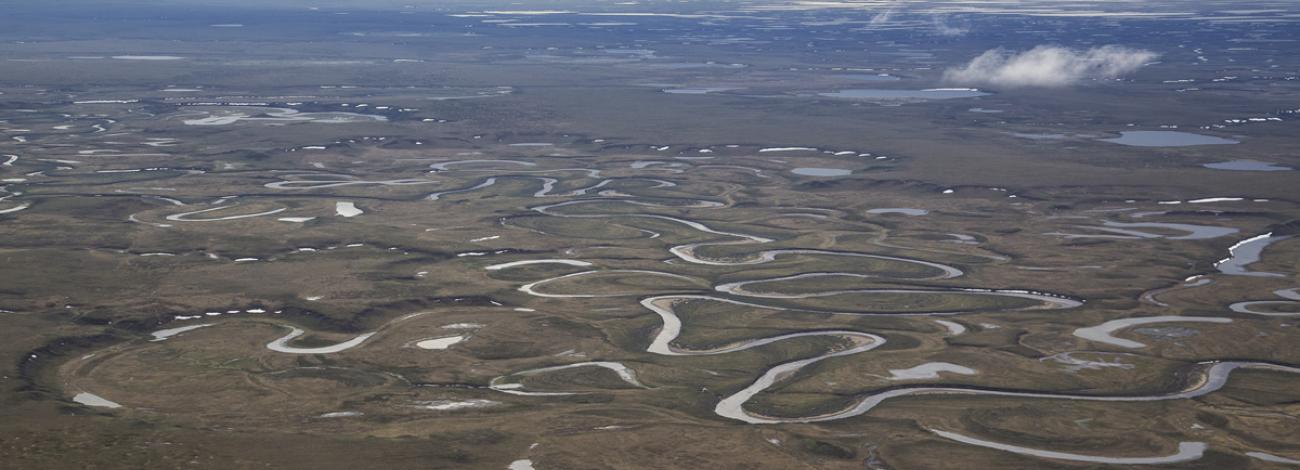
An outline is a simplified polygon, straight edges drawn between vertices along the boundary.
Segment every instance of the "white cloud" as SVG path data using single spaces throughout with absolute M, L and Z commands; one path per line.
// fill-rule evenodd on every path
M 963 36 L 969 32 L 969 27 L 962 25 L 951 25 L 945 16 L 939 15 L 931 17 L 933 29 L 935 33 L 941 36 L 950 37 Z
M 872 16 L 868 23 L 868 26 L 879 26 L 887 24 L 892 20 L 895 12 L 895 11 L 892 7 Z
M 947 81 L 964 84 L 985 84 L 1010 87 L 1028 86 L 1059 87 L 1094 78 L 1114 78 L 1134 71 L 1158 57 L 1156 53 L 1146 50 L 1110 45 L 1086 50 L 1078 50 L 1057 46 L 1039 46 L 1024 52 L 1016 53 L 999 48 L 987 51 L 964 66 L 952 68 L 946 71 L 944 77 Z

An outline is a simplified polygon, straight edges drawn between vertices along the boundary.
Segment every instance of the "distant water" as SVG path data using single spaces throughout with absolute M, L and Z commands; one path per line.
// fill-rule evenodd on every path
M 901 79 L 896 76 L 885 74 L 839 74 L 834 77 L 864 81 L 897 81 Z
M 1055 133 L 1010 133 L 1010 135 L 1021 138 L 1033 140 L 1060 140 L 1069 137 L 1065 134 Z
M 906 99 L 931 99 L 936 100 L 985 96 L 990 94 L 974 89 L 955 89 L 902 90 L 888 89 L 849 89 L 832 92 L 819 93 L 819 96 L 838 98 L 863 99 L 883 99 L 887 100 Z
M 663 93 L 674 94 L 690 94 L 694 95 L 714 93 L 728 91 L 738 89 L 731 87 L 698 87 L 696 88 L 671 88 L 662 90 Z
M 1229 161 L 1206 164 L 1201 166 L 1212 169 L 1238 171 L 1262 171 L 1266 172 L 1275 171 L 1290 171 L 1295 169 L 1290 167 L 1280 166 L 1272 163 L 1246 159 L 1238 159 Z
M 1125 145 L 1147 147 L 1171 147 L 1205 145 L 1216 145 L 1237 144 L 1239 141 L 1211 136 L 1175 131 L 1126 131 L 1121 133 L 1121 137 L 1099 140 Z
M 845 176 L 851 174 L 852 170 L 826 168 L 806 167 L 794 168 L 791 172 L 795 174 L 807 176 L 822 176 L 826 177 L 837 176 Z
M 868 213 L 880 215 L 893 214 L 901 214 L 911 216 L 920 216 L 928 214 L 930 212 L 924 209 L 910 208 L 878 208 L 865 211 Z

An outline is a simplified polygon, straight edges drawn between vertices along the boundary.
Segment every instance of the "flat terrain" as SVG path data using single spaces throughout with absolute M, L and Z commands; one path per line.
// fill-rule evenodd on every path
M 1072 468 L 1158 464 L 1184 468 L 1269 468 L 1300 463 L 1300 171 L 1300 59 L 1294 5 L 1263 2 L 1161 2 L 1140 7 L 1040 5 L 1009 13 L 937 1 L 896 7 L 786 2 L 551 3 L 493 7 L 471 3 L 216 7 L 76 2 L 77 7 L 22 5 L 0 22 L 0 468 L 53 468 Z M 944 73 L 991 49 L 1026 50 L 1046 43 L 1084 49 L 1118 43 L 1156 54 L 1130 74 L 1048 87 L 958 83 Z

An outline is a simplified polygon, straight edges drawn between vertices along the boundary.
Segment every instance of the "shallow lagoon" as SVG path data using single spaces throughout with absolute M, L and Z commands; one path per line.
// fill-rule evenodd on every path
M 1247 159 L 1240 159 L 1201 165 L 1206 168 L 1221 170 L 1240 171 L 1262 171 L 1266 172 L 1277 171 L 1292 171 L 1294 168 L 1282 166 L 1267 162 Z
M 1174 147 L 1204 145 L 1218 145 L 1237 144 L 1239 141 L 1211 136 L 1177 131 L 1120 131 L 1121 137 L 1105 139 L 1099 139 L 1102 141 L 1124 145 L 1146 147 Z

